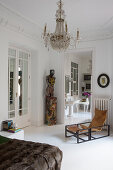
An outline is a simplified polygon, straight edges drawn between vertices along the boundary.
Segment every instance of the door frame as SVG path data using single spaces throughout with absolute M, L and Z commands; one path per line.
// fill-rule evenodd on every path
M 9 44 L 8 49 L 10 48 L 16 50 L 16 76 L 15 81 L 16 79 L 15 88 L 15 117 L 13 118 L 9 118 L 9 114 L 8 116 L 8 119 L 12 119 L 14 124 L 15 122 L 17 125 L 17 127 L 21 128 L 31 125 L 31 120 L 30 122 L 31 118 L 31 54 L 29 50 L 24 49 L 10 45 Z M 18 111 L 18 96 L 16 96 L 16 93 L 19 93 L 17 92 L 18 90 L 18 82 L 17 84 L 18 80 L 18 69 L 19 55 L 19 51 L 20 51 L 24 52 L 28 54 L 28 113 L 24 115 L 19 116 Z M 8 54 L 8 59 L 10 58 Z M 9 88 L 9 83 L 8 86 Z M 9 113 L 9 111 L 7 112 Z M 9 94 L 9 91 L 8 92 Z
M 94 75 L 95 71 L 95 66 L 94 68 L 95 64 L 95 61 L 96 51 L 95 47 L 85 47 L 87 48 L 83 47 L 85 48 L 78 48 L 74 50 L 68 50 L 68 51 L 64 53 L 64 64 L 63 71 L 64 79 L 63 77 L 64 83 L 63 81 L 64 96 L 63 100 L 64 102 L 62 102 L 64 105 L 63 106 L 64 110 L 63 114 L 64 116 L 62 116 L 62 122 L 65 123 L 65 74 L 64 70 L 65 68 L 65 54 L 70 53 L 82 52 L 91 51 L 92 53 L 92 83 L 91 81 L 92 88 L 91 103 L 91 108 L 92 118 L 94 115 L 94 77 L 95 79 Z

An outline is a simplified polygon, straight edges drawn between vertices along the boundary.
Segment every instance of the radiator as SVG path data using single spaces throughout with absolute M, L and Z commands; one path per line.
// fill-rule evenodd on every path
M 111 98 L 109 97 L 95 97 L 94 100 L 94 110 L 96 108 L 100 110 L 107 110 L 107 116 L 106 123 L 109 124 L 110 124 L 110 120 L 111 110 Z

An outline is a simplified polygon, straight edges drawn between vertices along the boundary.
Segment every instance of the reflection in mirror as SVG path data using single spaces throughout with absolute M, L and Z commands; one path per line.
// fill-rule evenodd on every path
M 11 118 L 15 117 L 15 76 L 16 70 L 15 69 L 16 63 L 16 59 L 14 58 L 9 58 L 8 61 L 8 110 L 9 116 L 7 117 Z
M 68 93 L 69 94 L 71 91 L 72 79 L 69 75 L 65 75 L 65 93 L 66 97 Z
M 65 94 L 69 93 L 69 76 L 65 76 Z
M 71 76 L 72 80 L 71 85 L 71 96 L 76 95 L 78 95 L 78 64 L 76 63 L 71 62 Z
M 25 60 L 21 59 L 21 56 L 19 60 L 18 73 L 18 93 L 19 113 L 20 116 L 26 114 L 27 114 L 28 110 L 28 60 Z M 22 58 L 26 59 L 26 53 L 19 53 L 22 55 Z M 25 56 L 23 55 L 25 54 Z
M 22 60 L 19 60 L 18 73 L 18 93 L 19 107 L 19 115 L 22 115 L 22 68 L 23 64 L 22 66 Z

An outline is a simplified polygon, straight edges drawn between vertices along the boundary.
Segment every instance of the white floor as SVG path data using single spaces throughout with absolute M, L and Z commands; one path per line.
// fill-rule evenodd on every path
M 65 138 L 64 133 L 64 125 L 54 125 L 56 126 L 48 127 L 50 126 L 36 127 L 28 127 L 24 129 L 25 131 L 25 140 L 29 140 L 30 141 L 46 143 L 58 146 L 63 152 L 63 157 L 61 170 L 113 170 L 113 136 L 108 137 L 80 144 L 76 144 L 76 139 L 73 137 L 69 138 Z
M 84 112 L 82 111 L 78 113 L 73 113 L 73 116 L 71 117 L 67 117 L 69 116 L 65 115 L 65 124 L 71 124 L 84 122 L 89 121 L 91 121 L 92 117 L 92 116 L 91 112 Z

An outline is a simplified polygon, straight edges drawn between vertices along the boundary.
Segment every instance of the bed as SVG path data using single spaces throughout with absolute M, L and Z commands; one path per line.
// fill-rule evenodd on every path
M 58 147 L 47 144 L 37 143 L 28 141 L 12 139 L 1 137 L 0 140 L 1 141 L 0 148 L 0 170 L 60 170 L 61 166 L 62 156 L 62 152 Z

